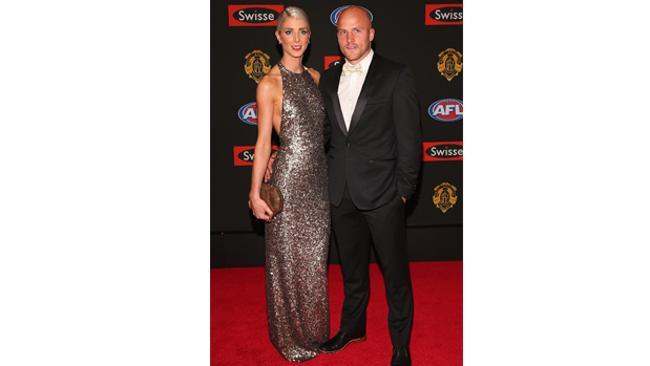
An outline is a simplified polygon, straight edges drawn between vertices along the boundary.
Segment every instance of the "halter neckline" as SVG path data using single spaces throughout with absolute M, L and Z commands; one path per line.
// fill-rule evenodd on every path
M 303 65 L 303 71 L 299 73 L 298 72 L 294 72 L 290 70 L 280 62 L 278 62 L 279 67 L 284 70 L 290 73 L 291 74 L 298 75 L 302 75 L 305 71 L 306 69 Z

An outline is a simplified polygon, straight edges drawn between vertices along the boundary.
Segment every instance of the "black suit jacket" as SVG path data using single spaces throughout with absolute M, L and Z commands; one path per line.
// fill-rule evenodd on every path
M 328 155 L 330 202 L 336 206 L 340 204 L 346 184 L 352 200 L 356 207 L 363 210 L 370 210 L 381 206 L 400 195 L 410 198 L 415 192 L 421 161 L 421 133 L 419 117 L 419 110 L 413 75 L 407 67 L 384 58 L 375 53 L 367 74 L 352 117 L 349 131 L 346 130 L 337 92 L 343 63 L 327 70 L 321 78 L 320 87 L 323 96 L 327 114 L 325 125 L 325 138 Z

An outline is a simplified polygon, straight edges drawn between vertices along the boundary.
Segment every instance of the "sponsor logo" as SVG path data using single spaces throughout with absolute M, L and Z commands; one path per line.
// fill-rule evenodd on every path
M 326 70 L 332 67 L 336 66 L 341 63 L 343 59 L 342 56 L 324 56 L 324 70 Z
M 463 104 L 461 100 L 448 98 L 439 100 L 431 104 L 428 109 L 428 113 L 430 117 L 437 121 L 444 122 L 451 122 L 459 120 L 463 118 Z
M 284 5 L 228 5 L 228 20 L 229 26 L 276 26 L 278 16 L 284 9 Z
M 456 161 L 463 160 L 463 141 L 449 141 L 447 142 L 423 142 L 423 161 Z
M 425 25 L 463 25 L 463 4 L 425 4 Z
M 457 188 L 448 182 L 444 182 L 433 188 L 435 194 L 432 196 L 432 200 L 435 206 L 445 213 L 455 205 L 458 199 L 457 192 Z
M 340 13 L 348 7 L 351 5 L 344 5 L 334 9 L 330 15 L 330 20 L 333 25 L 336 26 Z M 374 16 L 370 10 L 364 7 L 360 7 L 366 10 L 369 16 L 371 21 L 375 20 L 374 19 Z
M 443 77 L 450 81 L 460 73 L 462 69 L 462 54 L 453 48 L 449 48 L 438 54 L 437 68 Z
M 257 107 L 255 102 L 251 102 L 244 105 L 238 111 L 238 116 L 241 121 L 249 125 L 257 125 Z
M 252 166 L 254 158 L 254 150 L 255 146 L 234 146 L 233 148 L 234 166 Z M 280 148 L 275 145 L 272 146 L 272 151 L 276 151 Z
M 245 60 L 244 69 L 247 75 L 257 83 L 268 73 L 271 68 L 270 60 L 270 56 L 263 52 L 259 50 L 254 50 L 245 56 Z

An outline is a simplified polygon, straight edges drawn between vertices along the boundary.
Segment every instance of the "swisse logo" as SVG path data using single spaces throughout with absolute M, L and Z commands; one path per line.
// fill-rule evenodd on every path
M 277 19 L 279 15 L 284 9 L 284 5 L 228 5 L 229 22 L 229 26 L 277 26 Z
M 459 120 L 463 118 L 463 105 L 461 100 L 453 99 L 450 98 L 446 99 L 439 100 L 431 104 L 428 109 L 428 113 L 430 117 L 437 121 L 444 122 L 451 122 Z
M 463 4 L 425 4 L 425 25 L 463 25 Z
M 449 141 L 447 142 L 423 142 L 423 161 L 455 161 L 463 159 L 463 141 Z
M 324 56 L 324 70 L 326 70 L 332 67 L 336 66 L 342 62 L 342 57 L 340 56 Z
M 251 125 L 257 125 L 257 107 L 255 102 L 251 102 L 246 104 L 239 109 L 238 114 L 239 119 L 246 124 Z
M 234 166 L 252 166 L 254 158 L 254 152 L 255 146 L 234 146 L 233 148 Z M 277 146 L 273 145 L 271 150 L 275 151 L 280 148 Z
M 336 26 L 339 17 L 341 12 L 351 5 L 344 5 L 334 9 L 330 15 L 330 20 L 333 25 Z M 359 6 L 362 8 L 366 10 L 370 18 L 371 22 L 374 20 L 374 16 L 371 11 L 364 7 Z
M 236 166 L 252 166 L 254 157 L 254 146 L 236 146 L 233 148 L 234 164 Z

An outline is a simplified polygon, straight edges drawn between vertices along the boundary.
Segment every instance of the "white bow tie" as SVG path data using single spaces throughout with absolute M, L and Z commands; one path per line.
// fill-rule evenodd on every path
M 357 63 L 356 65 L 353 65 L 347 62 L 343 64 L 342 71 L 343 75 L 346 76 L 352 75 L 355 73 L 363 74 L 363 69 L 361 64 Z

